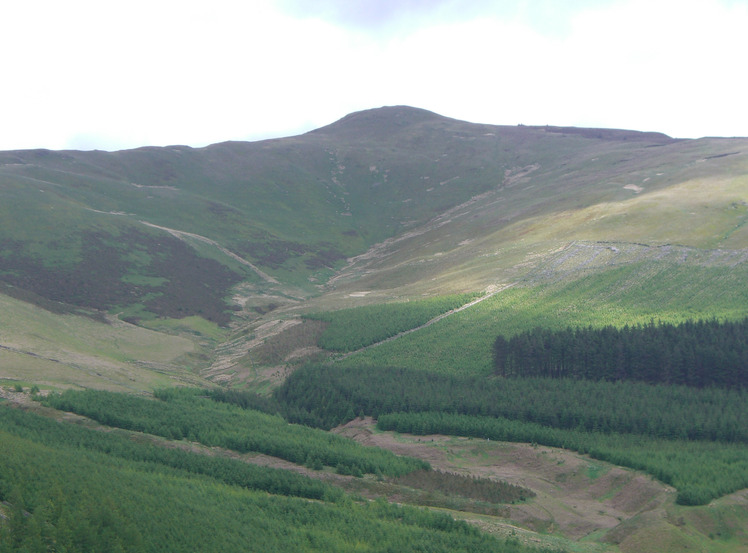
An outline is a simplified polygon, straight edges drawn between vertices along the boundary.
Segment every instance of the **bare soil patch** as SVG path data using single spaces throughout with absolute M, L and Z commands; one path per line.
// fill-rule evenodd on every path
M 364 444 L 385 448 L 401 455 L 407 455 L 427 460 L 435 469 L 493 479 L 528 488 L 538 494 L 535 498 L 523 503 L 509 506 L 509 518 L 513 523 L 533 531 L 558 534 L 573 540 L 578 540 L 590 534 L 615 528 L 628 519 L 661 506 L 672 499 L 674 490 L 640 473 L 611 465 L 565 450 L 527 444 L 509 443 L 440 435 L 420 436 L 377 431 L 371 418 L 355 420 L 333 431 Z
M 247 332 L 251 331 L 251 336 L 241 336 L 223 344 L 217 350 L 216 359 L 211 366 L 202 373 L 203 377 L 222 383 L 235 383 L 239 382 L 274 387 L 280 384 L 294 369 L 286 364 L 295 364 L 324 353 L 316 344 L 317 337 L 323 330 L 326 323 L 297 319 L 273 319 L 262 323 L 258 326 L 248 328 Z
M 10 401 L 15 404 L 29 406 L 27 405 L 32 405 L 33 400 L 30 394 L 25 392 L 18 392 L 14 391 L 11 387 L 0 386 L 0 398 Z

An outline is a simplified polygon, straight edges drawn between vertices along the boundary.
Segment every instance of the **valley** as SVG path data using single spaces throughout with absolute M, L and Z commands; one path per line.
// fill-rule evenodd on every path
M 239 451 L 182 421 L 178 436 L 154 431 L 173 414 L 146 430 L 130 427 L 132 439 L 279 468 L 333 486 L 336 499 L 313 499 L 341 524 L 332 534 L 314 524 L 277 550 L 354 550 L 357 545 L 340 506 L 352 501 L 363 525 L 393 524 L 405 532 L 446 532 L 433 542 L 451 551 L 461 535 L 477 549 L 612 552 L 748 551 L 748 496 L 748 450 L 740 432 L 709 435 L 705 428 L 738 428 L 748 420 L 746 388 L 687 388 L 628 380 L 601 385 L 545 379 L 521 392 L 526 409 L 496 413 L 497 398 L 474 403 L 475 390 L 498 390 L 493 347 L 497 336 L 510 337 L 536 329 L 616 328 L 710 320 L 742 321 L 748 314 L 748 138 L 682 140 L 655 133 L 601 129 L 485 125 L 452 120 L 421 109 L 397 106 L 359 112 L 304 135 L 251 143 L 229 142 L 196 149 L 183 146 L 104 152 L 30 150 L 0 153 L 0 384 L 6 406 L 55 419 L 64 415 L 31 399 L 31 387 L 51 398 L 66 390 L 106 390 L 184 407 L 186 412 L 262 413 L 290 426 L 345 436 L 365 446 L 428 462 L 432 469 L 525 487 L 536 495 L 516 503 L 490 503 L 396 483 L 380 469 L 365 470 L 363 459 L 341 468 L 312 456 L 293 461 L 255 450 Z M 503 440 L 468 434 L 385 429 L 382 422 L 426 428 L 426 419 L 437 412 L 446 417 L 438 424 L 491 429 L 494 420 L 510 419 L 519 432 L 543 438 Z M 58 448 L 71 459 L 100 455 L 19 430 L 27 421 L 0 427 L 6 439 L 41 459 Z M 0 467 L 0 496 L 6 518 L 14 489 L 23 495 L 29 513 L 42 512 L 39 489 L 14 484 L 21 465 Z M 397 526 L 410 516 L 386 510 L 399 504 L 421 506 L 482 529 L 477 535 L 433 518 Z M 687 404 L 703 406 L 696 439 L 667 416 Z M 210 475 L 201 499 L 246 493 Z M 543 414 L 541 391 L 569 390 L 553 416 Z M 161 467 L 165 489 L 193 488 L 191 477 Z M 228 395 L 215 401 L 170 396 L 162 390 L 196 389 Z M 107 455 L 106 470 L 129 470 L 144 482 L 152 477 Z M 83 428 L 119 426 L 111 422 L 67 418 L 65 424 Z M 621 402 L 655 413 L 646 424 Z M 360 550 L 380 550 L 375 537 L 358 543 Z M 441 385 L 456 392 L 453 399 L 435 399 Z M 524 386 L 525 377 L 506 378 L 505 388 Z M 599 401 L 598 414 L 582 413 L 582 406 Z M 113 516 L 124 525 L 132 517 L 124 509 Z M 614 442 L 631 445 L 624 456 Z M 358 389 L 346 379 L 370 384 Z M 566 447 L 541 442 L 560 439 Z M 725 412 L 710 411 L 717 401 Z

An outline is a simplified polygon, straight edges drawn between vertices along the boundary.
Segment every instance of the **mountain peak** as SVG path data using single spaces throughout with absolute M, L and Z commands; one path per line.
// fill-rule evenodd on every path
M 343 136 L 351 134 L 359 136 L 364 135 L 370 136 L 385 133 L 389 133 L 414 124 L 447 120 L 448 118 L 427 110 L 403 105 L 396 106 L 386 106 L 354 112 L 345 116 L 332 124 L 314 130 L 306 134 L 321 134 Z

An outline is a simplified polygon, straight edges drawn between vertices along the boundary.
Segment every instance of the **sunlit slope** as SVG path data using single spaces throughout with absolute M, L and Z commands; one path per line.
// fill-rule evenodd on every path
M 658 157 L 656 166 L 630 167 L 624 175 L 597 171 L 597 180 L 573 176 L 551 178 L 538 167 L 523 178 L 524 193 L 501 189 L 483 196 L 480 200 L 453 212 L 449 218 L 352 265 L 338 281 L 328 300 L 333 306 L 364 289 L 369 297 L 381 291 L 402 294 L 439 293 L 481 289 L 492 290 L 507 288 L 480 304 L 412 334 L 347 358 L 343 363 L 393 365 L 444 371 L 461 371 L 485 374 L 491 373 L 491 345 L 498 334 L 510 335 L 537 326 L 559 328 L 572 325 L 615 325 L 719 317 L 736 318 L 748 316 L 748 230 L 748 155 L 748 140 L 706 140 L 676 143 L 656 148 L 662 153 L 667 147 L 672 153 Z M 556 190 L 555 194 L 531 193 L 535 190 Z
M 620 265 L 600 265 L 582 270 L 556 271 L 568 261 L 564 254 L 574 255 L 590 260 L 596 255 L 593 245 L 581 242 L 557 254 L 550 262 L 550 269 L 546 274 L 534 273 L 533 278 L 501 291 L 475 306 L 446 318 L 429 327 L 351 356 L 340 362 L 352 365 L 372 365 L 399 366 L 444 372 L 491 374 L 493 370 L 492 344 L 499 334 L 507 336 L 540 326 L 555 329 L 578 325 L 599 327 L 609 325 L 646 324 L 652 321 L 674 322 L 715 317 L 738 318 L 748 316 L 748 256 L 743 252 L 741 261 L 708 253 L 697 261 L 681 261 L 682 250 L 674 250 L 667 254 L 657 248 L 647 252 L 630 252 L 640 260 Z
M 546 259 L 575 242 L 612 243 L 598 249 L 608 255 L 593 260 L 575 255 L 568 260 L 568 270 L 581 269 L 593 263 L 628 263 L 633 259 L 623 254 L 626 244 L 653 246 L 686 246 L 695 250 L 739 250 L 748 246 L 748 139 L 705 139 L 697 141 L 683 141 L 638 150 L 642 154 L 620 162 L 610 158 L 603 166 L 600 158 L 565 165 L 567 171 L 558 175 L 558 168 L 539 165 L 516 170 L 519 176 L 507 185 L 487 193 L 416 230 L 404 238 L 372 252 L 347 268 L 333 283 L 341 295 L 356 290 L 402 288 L 413 293 L 437 291 L 453 292 L 515 282 L 532 272 L 542 271 Z
M 746 287 L 742 271 L 748 212 L 748 139 L 674 140 L 657 133 L 593 129 L 482 125 L 453 120 L 417 108 L 395 107 L 358 112 L 306 135 L 253 143 L 231 142 L 198 149 L 178 146 L 111 152 L 0 152 L 0 290 L 48 310 L 60 302 L 70 314 L 82 309 L 170 332 L 202 333 L 243 321 L 216 355 L 245 356 L 259 326 L 306 312 L 419 297 L 510 288 L 508 293 L 537 286 L 571 286 L 581 278 L 601 277 L 615 289 L 616 267 L 637 267 L 630 278 L 657 284 L 668 273 L 695 297 L 719 298 L 725 286 Z M 663 310 L 700 315 L 720 311 L 710 304 L 688 310 L 675 298 Z M 526 325 L 545 323 L 549 312 L 530 312 Z M 219 359 L 209 373 L 232 372 L 232 362 Z M 611 305 L 593 295 L 594 310 L 609 310 Z M 729 316 L 742 311 L 743 301 L 734 297 Z M 460 314 L 467 321 L 479 307 Z M 563 321 L 584 320 L 584 313 Z
M 72 314 L 56 314 L 25 302 L 0 294 L 0 308 L 3 323 L 0 327 L 0 376 L 8 383 L 16 382 L 61 388 L 73 386 L 92 387 L 123 391 L 151 390 L 155 387 L 178 384 L 197 385 L 202 381 L 188 369 L 197 362 L 200 351 L 199 345 L 190 340 L 138 327 L 112 319 L 108 322 Z

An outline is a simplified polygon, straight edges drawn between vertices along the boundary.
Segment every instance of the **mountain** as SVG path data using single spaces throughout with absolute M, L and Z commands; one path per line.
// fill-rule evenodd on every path
M 491 187 L 502 160 L 494 156 L 493 147 L 477 149 L 463 139 L 454 141 L 452 134 L 470 132 L 471 127 L 418 110 L 397 107 L 351 117 L 304 136 L 253 143 L 224 143 L 200 149 L 182 147 L 148 148 L 119 152 L 6 152 L 0 158 L 6 200 L 3 204 L 4 236 L 2 281 L 54 301 L 102 310 L 121 309 L 134 321 L 147 313 L 166 317 L 203 313 L 206 318 L 226 325 L 230 316 L 221 300 L 232 286 L 244 280 L 260 284 L 278 281 L 301 288 L 304 293 L 314 292 L 346 258 L 425 221 Z M 460 185 L 441 189 L 435 194 L 424 194 L 425 180 L 444 182 L 462 177 Z M 210 297 L 196 299 L 202 289 L 210 289 Z
M 35 305 L 49 316 L 108 321 L 108 327 L 130 323 L 159 332 L 170 344 L 179 338 L 196 344 L 176 346 L 177 357 L 155 355 L 170 362 L 183 355 L 197 368 L 224 350 L 240 351 L 244 345 L 217 346 L 238 329 L 255 336 L 254 326 L 280 320 L 294 313 L 445 293 L 475 292 L 539 278 L 542 272 L 579 276 L 607 258 L 605 267 L 662 258 L 665 247 L 708 259 L 723 256 L 743 267 L 743 249 L 748 246 L 746 190 L 748 139 L 675 140 L 659 133 L 604 129 L 482 125 L 450 119 L 422 109 L 398 106 L 362 111 L 304 135 L 251 143 L 228 142 L 197 149 L 184 146 L 148 147 L 116 152 L 35 150 L 0 152 L 0 234 L 0 285 L 5 298 L 15 306 Z M 40 355 L 38 339 L 16 337 L 15 352 L 57 360 L 46 348 Z M 143 362 L 134 354 L 121 354 L 129 365 Z M 23 332 L 13 327 L 8 337 Z
M 216 548 L 217 536 L 230 547 L 287 550 L 404 549 L 520 551 L 549 550 L 645 552 L 745 551 L 747 540 L 746 388 L 723 385 L 742 379 L 741 366 L 698 361 L 709 354 L 735 360 L 745 339 L 738 330 L 718 348 L 694 338 L 744 328 L 748 309 L 748 138 L 678 140 L 659 133 L 627 130 L 488 125 L 462 122 L 416 108 L 397 106 L 362 111 L 300 136 L 256 142 L 90 152 L 41 150 L 0 152 L 0 374 L 0 549 L 134 550 Z M 493 353 L 517 342 L 541 360 L 554 339 L 554 356 L 576 335 L 600 345 L 632 334 L 644 344 L 643 381 L 622 377 L 633 354 L 625 343 L 613 353 L 575 342 L 570 346 L 592 376 L 616 374 L 615 381 L 525 376 L 521 354 L 514 353 L 511 375 L 498 370 Z M 688 363 L 701 386 L 681 386 L 673 375 Z M 398 463 L 438 469 L 401 474 Z M 358 446 L 323 429 L 390 451 Z

